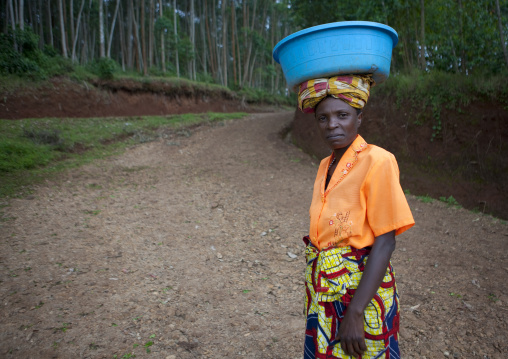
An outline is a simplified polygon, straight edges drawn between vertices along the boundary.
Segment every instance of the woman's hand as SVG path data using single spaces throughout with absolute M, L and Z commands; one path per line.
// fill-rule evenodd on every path
M 357 358 L 364 353 L 367 349 L 365 342 L 364 327 L 364 317 L 363 312 L 357 313 L 347 310 L 345 316 L 340 325 L 336 340 L 339 340 L 342 349 L 346 354 L 351 355 Z
M 351 355 L 357 358 L 367 350 L 365 342 L 364 325 L 364 310 L 372 299 L 380 286 L 390 261 L 391 255 L 395 247 L 395 231 L 391 231 L 377 237 L 370 253 L 360 282 L 351 301 L 347 307 L 346 313 L 340 325 L 336 340 L 340 340 L 341 347 L 346 354 Z

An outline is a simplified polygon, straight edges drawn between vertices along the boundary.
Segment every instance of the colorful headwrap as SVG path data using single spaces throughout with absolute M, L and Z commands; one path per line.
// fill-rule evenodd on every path
M 370 75 L 351 75 L 347 76 L 339 76 L 328 78 L 320 78 L 306 81 L 299 85 L 298 103 L 299 109 L 305 113 L 313 113 L 317 104 L 327 96 L 331 96 L 344 101 L 355 108 L 362 109 L 365 105 L 369 97 L 370 92 L 370 88 L 374 83 Z

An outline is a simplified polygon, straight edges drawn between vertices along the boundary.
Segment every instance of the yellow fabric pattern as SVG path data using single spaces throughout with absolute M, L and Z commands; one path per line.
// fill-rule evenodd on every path
M 337 76 L 329 78 L 320 78 L 306 81 L 299 85 L 298 105 L 300 110 L 305 113 L 313 113 L 314 109 L 321 100 L 328 96 L 343 100 L 353 107 L 361 110 L 367 102 L 370 94 L 370 87 L 374 85 L 371 75 L 350 75 L 348 76 Z
M 320 251 L 313 245 L 309 243 L 306 249 L 306 296 L 305 305 L 307 317 L 305 350 L 304 359 L 331 358 L 354 358 L 345 354 L 340 345 L 335 339 L 341 322 L 359 284 L 370 253 L 370 249 L 356 249 L 350 246 L 332 248 Z M 393 268 L 390 264 L 385 274 L 382 284 L 364 312 L 364 327 L 367 350 L 362 356 L 363 359 L 399 358 L 398 340 L 399 320 L 399 308 L 397 288 L 395 284 Z

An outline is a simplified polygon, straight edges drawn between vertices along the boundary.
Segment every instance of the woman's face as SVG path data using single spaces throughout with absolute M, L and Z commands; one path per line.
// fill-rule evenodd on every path
M 357 110 L 342 100 L 331 97 L 327 97 L 318 104 L 315 110 L 315 115 L 322 138 L 329 146 L 333 150 L 344 148 L 349 146 L 355 139 L 358 133 L 358 129 L 361 123 L 362 113 L 358 115 Z

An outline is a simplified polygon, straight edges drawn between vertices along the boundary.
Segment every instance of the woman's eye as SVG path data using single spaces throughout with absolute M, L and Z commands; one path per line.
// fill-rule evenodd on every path
M 348 114 L 346 113 L 339 113 L 339 118 L 346 118 Z
M 326 117 L 324 116 L 319 116 L 318 119 L 318 121 L 322 122 L 326 121 Z

